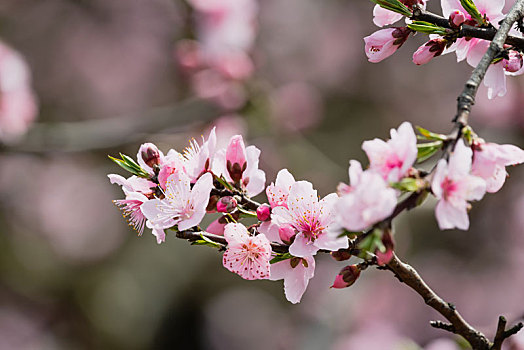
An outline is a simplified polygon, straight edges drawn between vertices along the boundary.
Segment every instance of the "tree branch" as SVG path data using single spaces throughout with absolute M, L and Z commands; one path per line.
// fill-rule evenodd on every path
M 186 100 L 177 105 L 153 109 L 153 110 L 128 117 L 116 117 L 107 119 L 72 122 L 48 123 L 35 124 L 23 138 L 17 142 L 10 145 L 0 145 L 0 152 L 44 153 L 63 152 L 81 152 L 111 148 L 139 141 L 143 138 L 145 134 L 155 133 L 175 127 L 184 128 L 196 122 L 206 122 L 218 117 L 220 112 L 211 104 L 201 100 Z
M 489 350 L 491 344 L 484 334 L 476 330 L 466 322 L 456 309 L 454 305 L 446 302 L 435 293 L 422 279 L 415 269 L 409 265 L 400 261 L 394 253 L 392 260 L 387 265 L 390 270 L 395 273 L 399 280 L 410 287 L 420 295 L 426 304 L 434 309 L 447 319 L 451 324 L 455 333 L 464 337 L 471 345 L 475 350 Z M 436 327 L 451 331 L 450 326 L 445 327 Z M 442 322 L 438 325 L 444 325 Z

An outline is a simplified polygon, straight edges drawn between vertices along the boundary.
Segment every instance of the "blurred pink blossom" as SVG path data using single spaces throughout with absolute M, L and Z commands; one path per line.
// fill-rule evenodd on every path
M 7 142 L 12 141 L 25 133 L 36 117 L 37 113 L 37 102 L 31 86 L 31 75 L 28 65 L 20 54 L 5 44 L 0 41 L 0 140 Z

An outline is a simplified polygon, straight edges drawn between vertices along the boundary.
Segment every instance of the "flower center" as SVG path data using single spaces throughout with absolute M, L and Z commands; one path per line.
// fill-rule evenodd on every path
M 453 195 L 457 188 L 457 183 L 447 177 L 442 181 L 441 186 L 441 187 L 443 191 L 443 196 L 446 200 Z

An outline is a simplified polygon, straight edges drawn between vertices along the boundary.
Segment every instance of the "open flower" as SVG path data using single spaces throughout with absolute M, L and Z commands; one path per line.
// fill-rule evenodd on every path
M 206 173 L 200 177 L 191 189 L 190 179 L 184 172 L 176 172 L 169 177 L 167 181 L 163 199 L 153 199 L 144 203 L 141 208 L 153 228 L 162 229 L 166 229 L 178 225 L 178 230 L 185 230 L 198 225 L 206 213 L 206 209 L 209 199 L 210 192 L 213 187 L 213 181 L 211 173 Z
M 506 166 L 520 164 L 524 162 L 524 150 L 523 150 L 516 146 L 507 144 L 505 145 L 500 145 L 493 143 L 482 143 L 475 146 L 473 155 L 472 174 L 480 177 L 486 181 L 486 192 L 494 193 L 501 189 L 508 174 L 505 169 Z
M 272 264 L 270 268 L 270 280 L 279 280 L 284 279 L 284 289 L 287 300 L 294 304 L 299 303 L 308 285 L 309 281 L 314 275 L 315 265 L 315 261 L 313 257 L 309 256 L 304 258 L 293 258 Z
M 392 214 L 397 203 L 396 191 L 389 187 L 381 175 L 373 170 L 362 171 L 362 167 L 358 161 L 353 160 L 350 162 L 349 173 L 351 186 L 347 187 L 342 195 L 336 204 L 336 210 L 338 222 L 341 226 L 352 232 L 357 232 L 368 228 Z
M 381 27 L 392 24 L 402 19 L 403 15 L 383 8 L 379 5 L 375 5 L 373 12 L 373 17 L 374 15 L 373 21 L 375 25 Z M 420 5 L 425 9 L 425 4 L 427 0 L 401 0 L 402 3 L 410 8 L 415 4 Z
M 410 123 L 404 121 L 397 130 L 393 129 L 390 130 L 391 139 L 386 142 L 377 138 L 362 143 L 362 148 L 366 153 L 370 162 L 370 169 L 377 172 L 388 182 L 398 182 L 404 177 L 415 161 L 417 156 L 416 136 Z
M 183 155 L 185 160 L 184 165 L 185 170 L 193 183 L 204 173 L 210 171 L 214 159 L 217 139 L 216 138 L 216 131 L 213 127 L 206 141 L 202 135 L 202 145 L 199 145 L 195 139 L 191 140 L 190 145 L 184 151 Z M 173 156 L 174 160 L 176 157 L 174 154 Z
M 290 225 L 297 233 L 294 240 L 289 249 L 290 254 L 297 257 L 305 257 L 313 255 L 320 249 L 335 250 L 348 247 L 348 240 L 344 237 L 339 238 L 337 233 L 330 226 L 335 223 L 334 206 L 338 199 L 337 195 L 333 193 L 328 195 L 321 200 L 318 199 L 317 191 L 313 189 L 312 184 L 306 181 L 298 181 L 292 185 L 286 202 L 286 206 L 278 206 L 273 209 L 271 218 L 272 222 L 279 226 Z
M 449 159 L 449 163 L 442 159 L 438 162 L 432 182 L 432 192 L 439 201 L 436 207 L 436 216 L 440 229 L 447 229 L 458 228 L 464 230 L 469 229 L 469 220 L 467 212 L 469 200 L 480 200 L 484 195 L 486 191 L 486 183 L 481 177 L 470 175 L 472 160 L 472 149 L 467 147 L 461 139 L 457 144 Z
M 243 278 L 248 280 L 265 279 L 269 277 L 270 270 L 271 246 L 269 241 L 262 233 L 255 236 L 251 236 L 244 225 L 235 223 L 225 225 L 224 236 L 228 243 L 228 247 L 223 256 L 223 266 L 232 272 L 238 274 Z

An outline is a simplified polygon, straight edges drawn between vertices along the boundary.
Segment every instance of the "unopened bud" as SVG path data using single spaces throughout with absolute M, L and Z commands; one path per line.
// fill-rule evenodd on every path
M 278 230 L 280 239 L 286 244 L 291 244 L 296 234 L 296 232 L 293 226 L 289 224 L 285 224 L 281 226 L 280 226 Z
M 338 288 L 336 289 L 346 288 L 353 285 L 360 275 L 361 269 L 356 265 L 350 265 L 343 268 L 336 277 L 334 282 L 331 288 Z
M 236 135 L 232 137 L 226 150 L 226 164 L 227 170 L 230 176 L 234 183 L 239 183 L 242 178 L 243 173 L 247 167 L 246 156 L 246 151 L 242 136 Z
M 157 165 L 160 163 L 160 153 L 158 149 L 154 144 L 150 143 L 146 143 L 141 145 L 140 150 L 140 155 L 144 162 L 146 164 L 150 167 L 154 167 L 152 166 Z
M 510 51 L 509 55 L 509 59 L 504 59 L 502 60 L 504 69 L 508 72 L 509 72 L 513 73 L 518 71 L 522 68 L 523 64 L 523 59 L 522 54 L 516 51 Z
M 339 249 L 341 250 L 331 252 L 331 256 L 337 261 L 344 261 L 350 259 L 352 255 L 350 254 L 348 250 L 344 249 Z
M 266 221 L 270 219 L 271 211 L 271 207 L 267 204 L 263 204 L 259 206 L 256 211 L 257 215 L 257 219 L 260 221 Z
M 466 17 L 464 13 L 458 10 L 454 10 L 450 15 L 449 17 L 449 21 L 452 26 L 457 28 L 466 21 Z
M 221 198 L 220 199 L 217 203 L 216 207 L 218 212 L 227 213 L 232 211 L 236 208 L 238 204 L 236 199 L 234 197 L 230 196 L 226 196 Z
M 443 39 L 437 38 L 439 39 L 434 39 L 427 42 L 423 45 L 419 47 L 417 51 L 413 55 L 413 62 L 418 65 L 422 65 L 428 63 L 432 59 L 442 54 L 442 53 L 445 48 L 447 41 Z
M 385 251 L 381 251 L 377 249 L 375 253 L 377 257 L 377 263 L 382 266 L 388 264 L 391 260 L 393 256 L 394 248 L 394 242 L 392 234 L 390 229 L 387 229 L 383 231 L 382 240 L 382 242 L 385 248 Z

